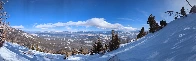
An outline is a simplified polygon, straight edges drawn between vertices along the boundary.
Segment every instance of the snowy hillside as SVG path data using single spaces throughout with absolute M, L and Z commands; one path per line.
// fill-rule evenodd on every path
M 59 60 L 57 61 L 61 60 L 61 61 L 63 60 L 63 56 L 61 55 L 57 55 L 46 53 L 39 52 L 26 49 L 26 48 L 17 44 L 9 43 L 10 42 L 5 42 L 3 47 L 0 48 L 0 53 L 1 51 L 0 56 L 1 57 L 0 60 L 4 60 L 3 59 L 6 61 L 8 60 L 9 61 L 46 61 L 55 60 L 53 61 Z
M 196 61 L 196 14 L 189 14 L 188 17 L 182 18 L 180 18 L 170 23 L 165 27 L 159 31 L 154 33 L 155 34 L 149 34 L 138 40 L 137 41 L 125 44 L 122 44 L 120 48 L 111 52 L 107 53 L 104 55 L 97 55 L 99 54 L 93 55 L 76 55 L 68 57 L 68 61 L 76 60 L 83 61 L 106 61 L 110 60 L 110 61 L 114 60 L 119 61 L 117 60 L 124 61 Z M 33 51 L 27 49 L 23 47 L 16 44 L 11 44 L 13 43 L 6 42 L 2 48 L 0 48 L 0 60 L 17 61 L 29 61 L 27 60 L 34 61 L 64 61 L 63 57 L 65 57 L 63 55 L 59 55 L 44 53 Z
M 137 41 L 126 45 L 121 46 L 118 50 L 111 52 L 96 59 L 93 60 L 97 60 L 99 61 L 104 60 L 110 60 L 108 59 L 115 55 L 116 55 L 120 61 L 196 61 L 196 14 L 191 14 L 187 17 L 178 19 L 169 23 L 166 27 L 159 31 L 154 33 L 155 34 L 149 34 Z

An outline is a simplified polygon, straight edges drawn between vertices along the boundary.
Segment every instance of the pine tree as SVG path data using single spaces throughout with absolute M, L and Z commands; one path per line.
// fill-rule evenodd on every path
M 148 19 L 147 24 L 149 24 L 150 27 L 149 30 L 150 28 L 149 32 L 152 33 L 153 33 L 159 30 L 160 29 L 160 25 L 159 27 L 158 23 L 156 23 L 155 18 L 156 17 L 151 14 Z
M 140 33 L 137 35 L 137 39 L 142 37 L 146 35 L 146 31 L 145 33 L 144 28 L 143 26 L 140 32 L 139 30 Z
M 96 55 L 97 51 L 97 43 L 96 41 L 93 45 L 92 53 L 95 53 Z
M 93 49 L 90 50 L 90 55 L 93 55 L 94 53 Z
M 99 38 L 98 41 L 93 44 L 93 47 L 91 51 L 91 54 L 95 53 L 96 54 L 102 51 L 103 46 Z
M 184 7 L 182 7 L 181 11 L 181 15 L 187 17 Z
M 115 45 L 116 45 L 115 49 L 118 49 L 120 45 L 120 39 L 118 38 L 118 34 L 116 34 L 115 37 Z
M 118 34 L 115 34 L 114 30 L 112 30 L 112 39 L 109 43 L 109 51 L 112 51 L 119 48 L 120 43 L 120 39 L 118 38 Z
M 110 40 L 109 45 L 109 51 L 115 50 L 114 49 L 114 45 Z
M 98 53 L 102 51 L 102 47 L 103 47 L 101 42 L 99 38 L 97 44 L 97 53 Z
M 160 27 L 157 22 L 156 25 L 155 29 L 157 29 L 154 31 L 159 31 L 160 29 Z
M 105 50 L 107 53 L 109 46 L 108 44 L 107 44 L 103 45 L 105 46 Z

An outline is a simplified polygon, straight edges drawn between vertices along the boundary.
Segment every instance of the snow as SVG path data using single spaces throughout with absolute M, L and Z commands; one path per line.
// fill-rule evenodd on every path
M 24 33 L 21 34 L 28 38 L 33 38 L 30 34 Z
M 0 52 L 1 52 L 0 55 L 1 57 L 9 61 L 29 61 L 29 60 L 24 58 L 20 56 L 14 52 L 9 50 L 10 49 L 7 49 L 11 47 L 7 45 L 8 46 L 5 46 L 1 47 Z M 6 47 L 7 47 L 7 48 L 6 49 Z
M 38 36 L 38 34 L 30 34 L 33 36 Z
M 121 44 L 119 49 L 109 52 L 105 53 L 104 55 L 100 54 L 90 55 L 82 55 L 80 54 L 68 57 L 68 59 L 64 60 L 64 55 L 55 54 L 51 54 L 47 53 L 39 52 L 33 50 L 29 50 L 26 48 L 17 44 L 12 43 L 8 42 L 5 42 L 4 46 L 0 48 L 0 61 L 2 60 L 13 61 L 196 61 L 196 14 L 189 14 L 188 17 L 180 18 L 169 23 L 168 24 L 168 25 L 159 31 L 152 34 L 153 33 L 150 33 L 147 35 L 141 38 L 136 41 L 130 42 L 131 43 Z
M 0 48 L 0 53 L 1 51 L 0 56 L 1 57 L 8 61 L 36 61 L 34 60 L 41 61 L 49 61 L 53 60 L 57 61 L 55 60 L 59 61 L 60 59 L 60 61 L 64 60 L 63 58 L 64 56 L 56 54 L 51 54 L 47 53 L 39 52 L 33 50 L 29 50 L 26 48 L 22 46 L 17 45 L 19 44 L 8 43 L 10 42 L 5 42 L 3 47 Z
M 149 34 L 138 40 L 137 41 L 121 45 L 122 46 L 118 49 L 114 51 L 107 53 L 106 54 L 95 59 L 93 60 L 96 61 L 105 61 L 109 60 L 112 56 L 116 55 L 120 60 L 121 61 L 196 61 L 195 59 L 196 57 L 196 46 L 195 48 L 196 40 L 196 29 L 195 31 L 196 25 L 196 14 L 189 14 L 188 17 L 182 18 L 175 20 L 170 23 L 165 27 L 161 30 L 153 34 Z

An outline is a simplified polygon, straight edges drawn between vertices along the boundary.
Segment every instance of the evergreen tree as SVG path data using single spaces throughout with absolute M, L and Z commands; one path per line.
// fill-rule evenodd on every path
M 100 52 L 101 52 L 103 47 L 101 42 L 99 38 L 97 43 L 96 41 L 93 45 L 93 48 L 91 54 L 95 53 L 96 54 Z
M 93 47 L 92 52 L 96 54 L 97 52 L 97 43 L 96 41 L 93 45 Z
M 120 44 L 120 39 L 118 38 L 118 34 L 116 34 L 115 37 L 115 42 L 116 48 L 115 49 L 119 48 Z
M 105 46 L 105 50 L 107 53 L 109 46 L 108 44 L 107 44 L 103 45 Z
M 181 11 L 181 15 L 187 17 L 184 7 L 182 7 Z
M 94 52 L 92 48 L 90 51 L 90 55 L 93 55 Z
M 146 31 L 145 33 L 144 28 L 143 26 L 140 32 L 139 30 L 140 33 L 137 35 L 137 39 L 142 37 L 146 35 Z
M 97 46 L 97 53 L 101 52 L 102 50 L 102 46 L 103 48 L 101 41 L 100 43 L 100 39 L 98 39 Z
M 115 50 L 114 49 L 114 44 L 111 42 L 112 40 L 109 42 L 109 51 Z
M 149 32 L 152 33 L 153 33 L 159 30 L 160 28 L 158 24 L 157 22 L 156 24 L 155 18 L 156 17 L 151 14 L 148 19 L 147 24 L 149 24 L 150 27 L 149 30 L 150 28 Z
M 155 30 L 155 31 L 159 31 L 160 29 L 160 25 L 159 27 L 158 23 L 156 23 Z
M 120 43 L 120 39 L 118 38 L 118 34 L 115 34 L 114 30 L 112 30 L 112 39 L 109 43 L 109 51 L 112 51 L 118 48 L 119 48 Z

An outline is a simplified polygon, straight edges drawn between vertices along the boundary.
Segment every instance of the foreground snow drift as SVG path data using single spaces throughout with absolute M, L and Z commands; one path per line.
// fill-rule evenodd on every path
M 22 46 L 17 45 L 19 44 L 14 44 L 7 42 L 5 42 L 3 47 L 0 48 L 0 58 L 1 56 L 4 60 L 13 61 L 57 61 L 61 60 L 60 61 L 64 60 L 62 55 L 58 55 L 46 53 L 39 52 L 35 51 L 29 50 L 26 48 Z M 1 61 L 1 57 L 0 59 Z
M 106 55 L 98 55 L 100 54 L 92 55 L 76 55 L 68 57 L 68 59 L 66 60 L 63 59 L 64 56 L 62 55 L 51 54 L 38 52 L 26 49 L 25 47 L 20 46 L 16 44 L 8 43 L 10 42 L 5 42 L 4 46 L 1 48 L 0 49 L 0 60 L 16 61 L 77 61 L 75 60 L 82 61 L 128 61 L 196 61 L 196 14 L 191 14 L 187 17 L 178 19 L 170 23 L 165 27 L 159 31 L 154 33 L 155 34 L 149 34 L 142 38 L 134 42 L 129 43 L 125 44 L 122 44 L 119 49 L 116 50 L 105 54 Z

